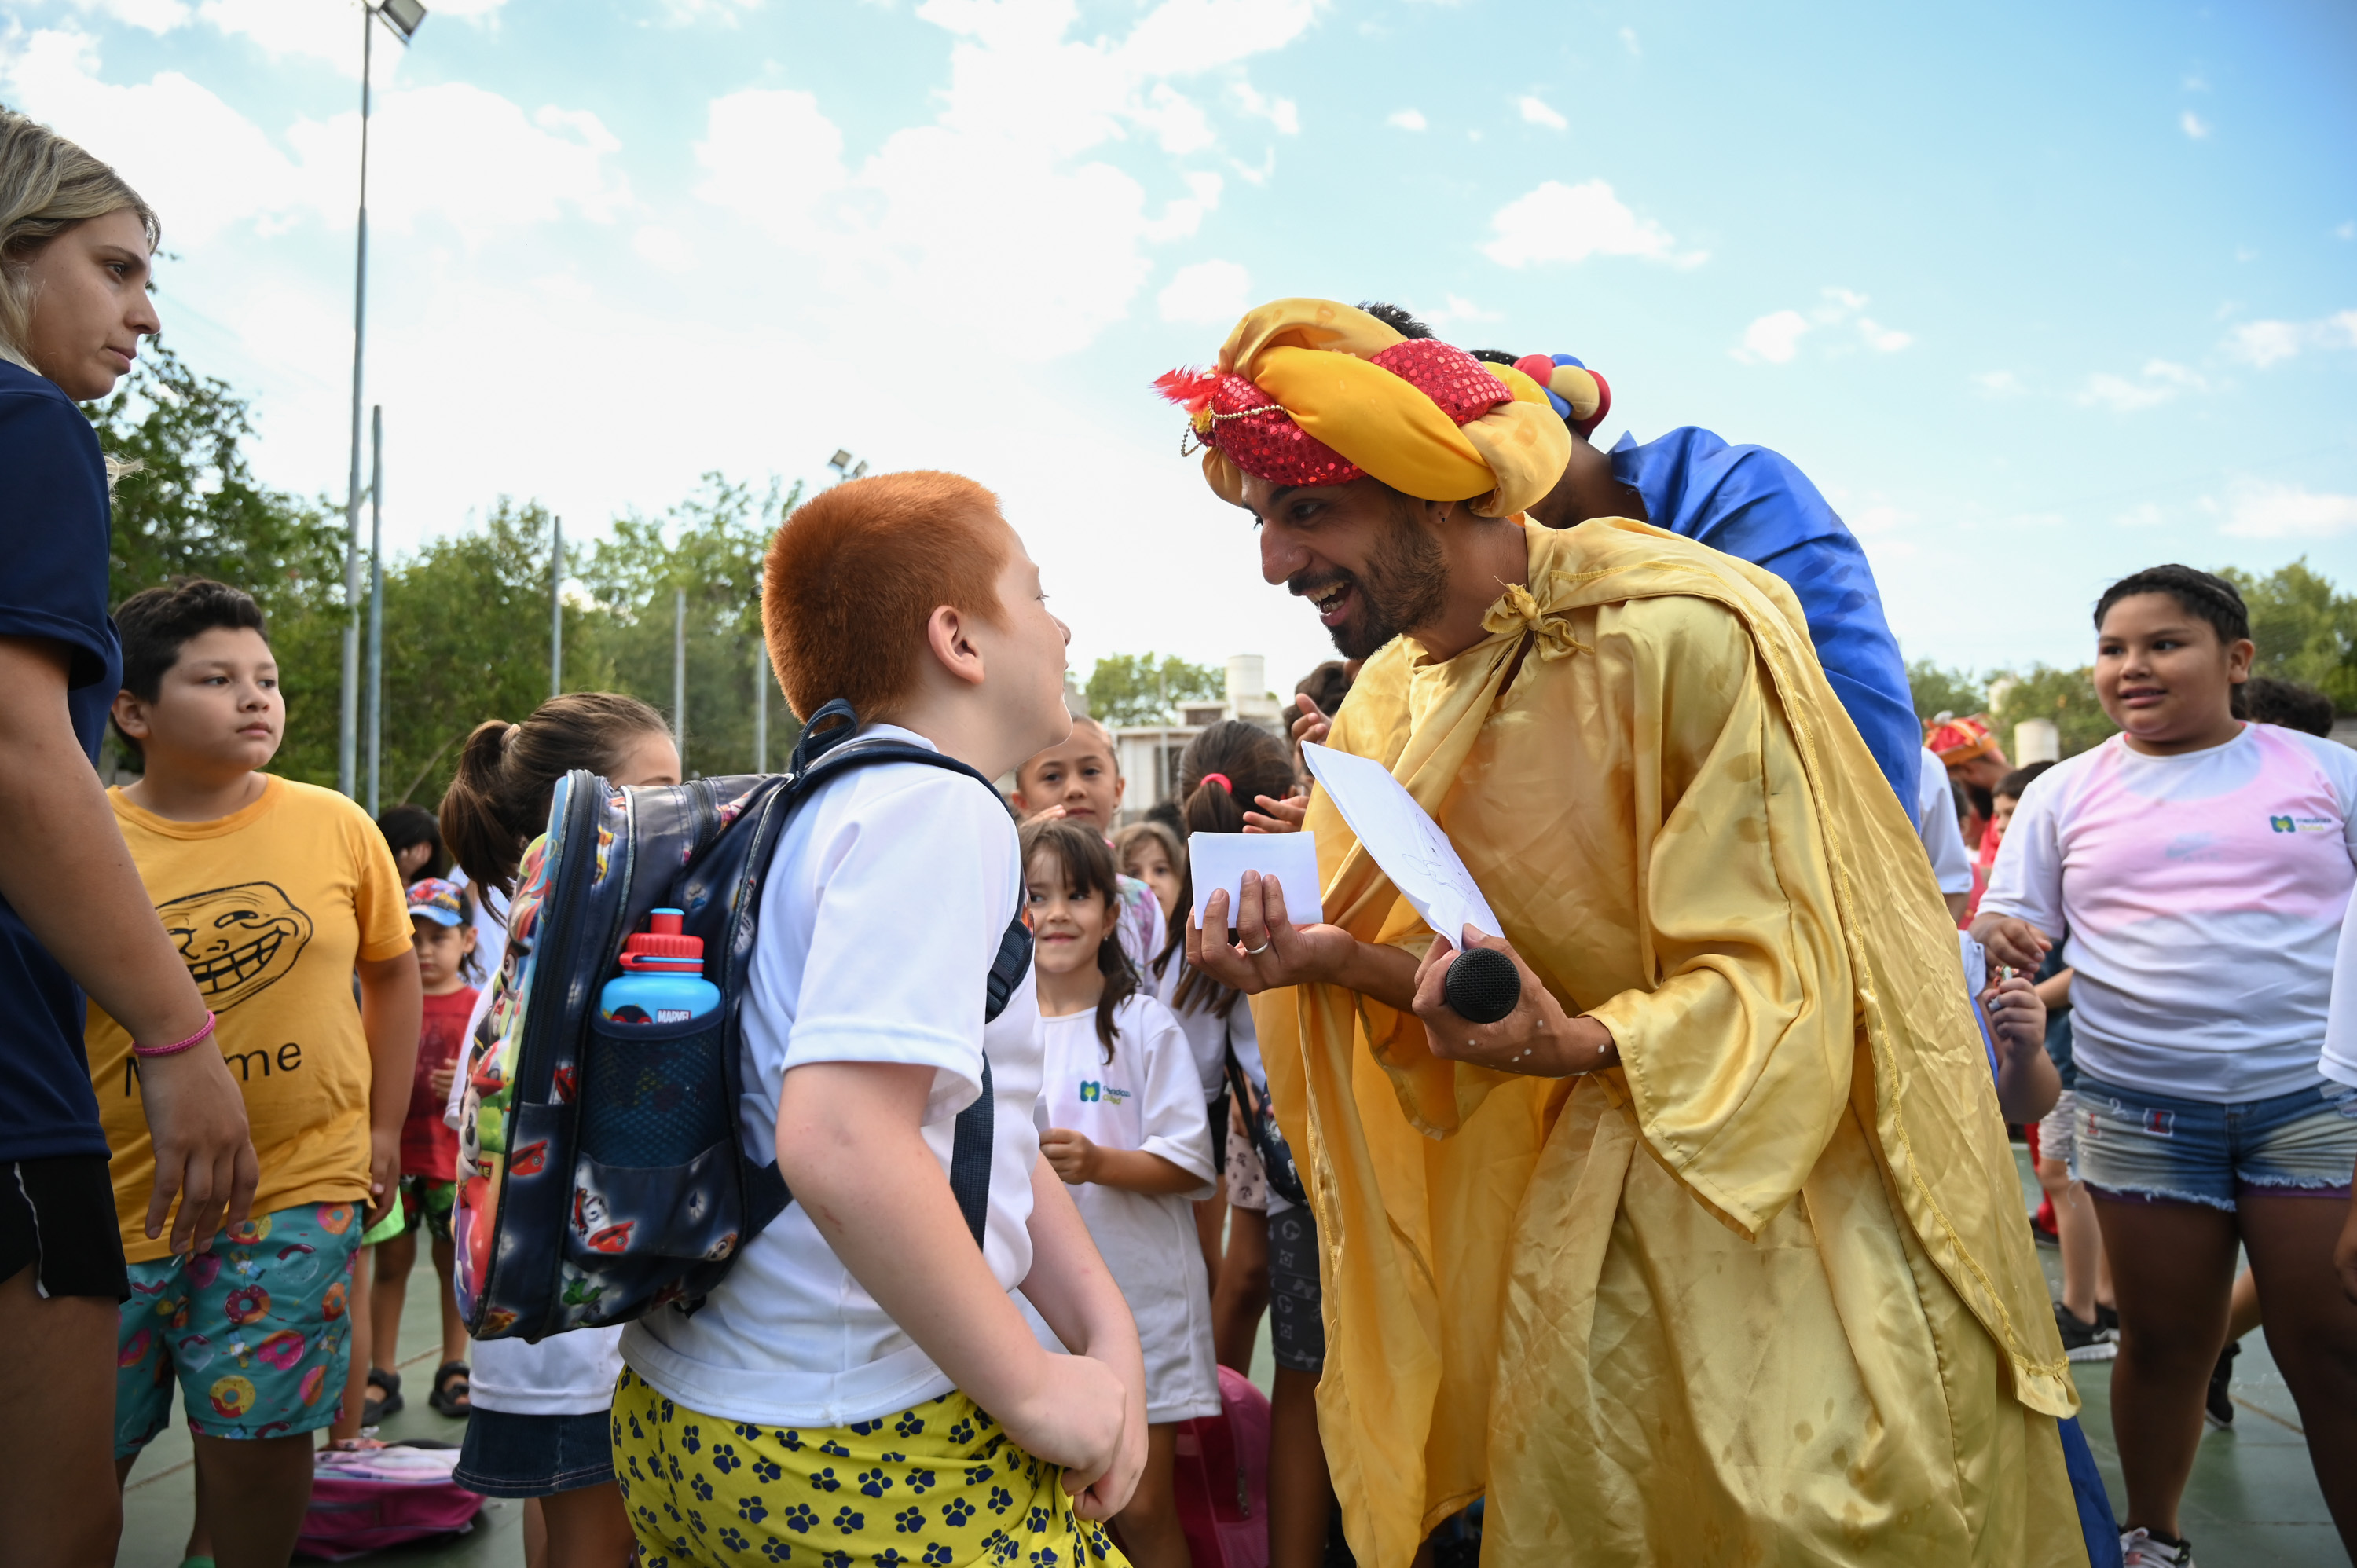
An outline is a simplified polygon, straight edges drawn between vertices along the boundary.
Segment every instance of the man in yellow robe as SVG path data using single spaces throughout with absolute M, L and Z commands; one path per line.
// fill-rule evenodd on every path
M 1404 635 L 1368 660 L 1328 743 L 1382 761 L 1441 824 L 1505 928 L 1502 933 L 1430 933 L 1321 795 L 1309 808 L 1329 925 L 1289 927 L 1276 888 L 1250 878 L 1232 920 L 1217 894 L 1189 959 L 1251 994 L 1279 1118 L 1302 1161 L 1319 1232 L 1329 1339 L 1319 1416 L 1352 1549 L 1369 1568 L 1404 1568 L 1436 1522 L 1485 1495 L 1485 1564 L 2083 1564 L 2086 1561 L 2056 1429 L 2077 1402 L 2019 1208 L 2019 1189 L 1940 897 L 1909 822 L 1824 678 L 1792 592 L 1770 575 L 1641 523 L 1600 519 L 1565 532 L 1523 527 L 1519 513 L 1561 474 L 1569 435 L 1529 379 L 1415 340 L 1331 301 L 1280 300 L 1244 317 L 1211 373 L 1163 379 L 1190 411 L 1213 489 L 1259 518 L 1265 577 L 1314 601 L 1342 650 L 1396 627 Z M 1495 1025 L 1469 1025 L 1442 1000 L 1444 967 L 1464 940 L 1509 951 L 1523 980 L 1517 1011 Z

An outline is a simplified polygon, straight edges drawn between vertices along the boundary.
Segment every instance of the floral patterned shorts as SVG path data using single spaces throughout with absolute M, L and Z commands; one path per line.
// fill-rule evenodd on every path
M 115 1456 L 133 1456 L 168 1425 L 173 1388 L 178 1386 L 191 1433 L 216 1438 L 266 1438 L 312 1432 L 330 1424 L 339 1410 L 349 1364 L 350 1290 L 364 1215 L 354 1203 L 304 1204 L 257 1216 L 220 1234 L 210 1251 L 129 1264 L 132 1296 L 119 1308 Z
M 611 1418 L 616 1472 L 645 1568 L 763 1568 L 782 1563 L 819 1568 L 943 1568 L 1017 1563 L 1022 1568 L 1127 1568 L 1100 1524 L 1078 1519 L 1061 1486 L 1061 1470 L 1024 1455 L 964 1394 L 952 1392 L 894 1415 L 831 1429 L 791 1429 L 731 1422 L 678 1405 L 626 1368 L 617 1385 Z

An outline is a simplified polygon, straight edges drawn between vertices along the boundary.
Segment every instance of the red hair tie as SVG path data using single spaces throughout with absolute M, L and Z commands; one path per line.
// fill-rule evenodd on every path
M 1209 772 L 1202 776 L 1200 783 L 1205 786 L 1215 781 L 1232 797 L 1234 793 L 1232 782 L 1225 774 L 1218 772 Z

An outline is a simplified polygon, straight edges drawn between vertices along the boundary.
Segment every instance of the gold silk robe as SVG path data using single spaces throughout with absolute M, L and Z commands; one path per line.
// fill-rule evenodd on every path
M 2054 1419 L 2077 1409 L 1948 918 L 1913 828 L 1824 680 L 1790 589 L 1768 573 L 1643 524 L 1605 519 L 1566 532 L 1528 529 L 1528 580 L 1492 607 L 1485 641 L 1442 663 L 1402 639 L 1367 663 L 1329 743 L 1383 761 L 1444 827 L 1523 958 L 1563 1004 L 1610 1027 L 1622 1065 L 1571 1080 L 1521 1078 L 1434 1058 L 1418 1020 L 1339 987 L 1305 986 L 1254 999 L 1279 1120 L 1303 1160 L 1319 1229 L 1329 1340 L 1319 1415 L 1352 1550 L 1371 1568 L 1403 1568 L 1439 1519 L 1486 1494 L 1484 1565 L 1902 1563 L 1908 1568 L 2086 1563 Z M 1363 940 L 1421 949 L 1430 936 L 1320 793 L 1310 808 L 1329 916 Z

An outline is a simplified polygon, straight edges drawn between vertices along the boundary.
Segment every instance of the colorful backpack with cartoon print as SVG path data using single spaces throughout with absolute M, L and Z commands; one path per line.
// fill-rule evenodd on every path
M 858 768 L 894 761 L 946 768 L 993 788 L 976 770 L 939 752 L 899 742 L 845 742 L 857 727 L 852 708 L 838 699 L 815 714 L 784 775 L 701 779 L 680 786 L 623 789 L 579 769 L 556 784 L 547 834 L 526 851 L 509 913 L 510 941 L 491 999 L 468 1047 L 455 1221 L 457 1304 L 470 1337 L 526 1338 L 626 1322 L 668 1304 L 691 1312 L 726 1275 L 742 1247 L 792 1201 L 776 1165 L 747 1158 L 740 1141 L 741 1019 L 767 869 L 787 822 L 828 782 Z M 718 1008 L 681 1022 L 623 1022 L 600 1015 L 597 994 L 616 971 L 624 942 L 657 907 L 683 910 L 683 933 L 703 940 L 706 977 L 723 993 Z M 950 1183 L 979 1246 L 986 1216 L 993 1114 L 988 1061 L 979 1099 L 955 1119 Z M 985 1021 L 996 1017 L 1028 969 L 1032 945 L 1018 906 L 979 1001 Z

